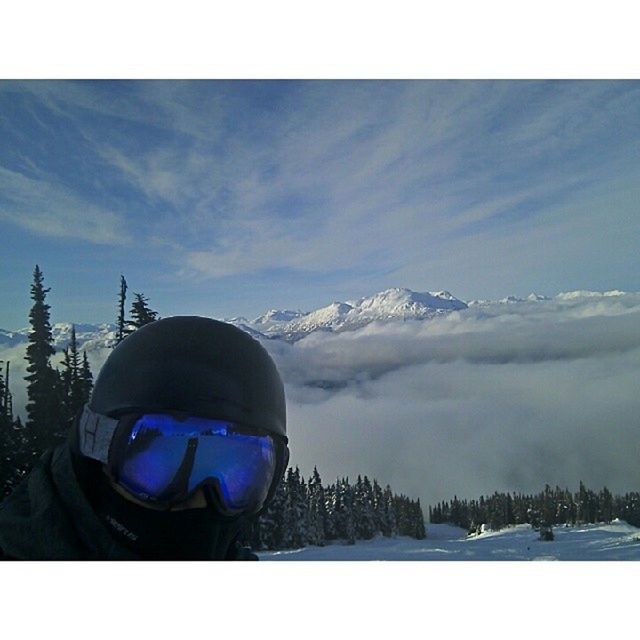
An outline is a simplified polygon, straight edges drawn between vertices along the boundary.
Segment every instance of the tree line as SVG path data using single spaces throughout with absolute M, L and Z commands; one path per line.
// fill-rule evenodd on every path
M 0 362 L 0 499 L 7 497 L 32 467 L 45 450 L 62 442 L 66 436 L 67 429 L 76 414 L 89 399 L 93 386 L 93 377 L 85 349 L 80 354 L 74 325 L 72 325 L 69 343 L 62 351 L 63 357 L 60 369 L 50 363 L 55 351 L 50 316 L 50 306 L 45 301 L 50 289 L 44 287 L 44 275 L 37 264 L 34 270 L 30 294 L 33 304 L 29 313 L 30 328 L 25 358 L 27 363 L 25 380 L 27 384 L 26 422 L 23 424 L 19 416 L 14 416 L 13 399 L 10 389 L 10 362 Z M 113 347 L 137 328 L 157 319 L 158 313 L 149 308 L 147 298 L 142 294 L 136 292 L 131 308 L 131 316 L 128 320 L 124 314 L 127 286 L 125 278 L 121 276 L 116 335 Z
M 380 534 L 387 537 L 403 535 L 423 540 L 426 536 L 423 513 L 419 501 L 410 500 L 407 496 L 394 494 L 388 484 L 383 490 L 378 482 L 359 475 L 355 484 L 350 484 L 348 478 L 337 479 L 332 485 L 323 486 L 317 467 L 307 482 L 297 468 L 289 467 L 284 480 L 277 488 L 272 502 L 245 534 L 244 542 L 256 550 L 273 550 L 289 548 L 300 548 L 308 545 L 323 546 L 328 542 L 342 540 L 349 544 L 354 544 L 356 540 L 369 540 Z
M 574 492 L 558 487 L 552 488 L 547 484 L 544 490 L 536 494 L 508 493 L 496 492 L 489 497 L 482 496 L 476 500 L 461 500 L 454 496 L 453 500 L 440 502 L 434 506 L 429 506 L 429 522 L 434 523 L 451 523 L 466 529 L 470 532 L 479 532 L 483 524 L 496 531 L 507 526 L 526 523 L 537 527 L 543 524 L 554 525 L 571 525 L 588 523 L 609 522 L 617 517 L 634 526 L 640 527 L 640 492 L 629 492 L 622 495 L 613 495 L 606 486 L 597 492 L 589 489 L 580 480 L 578 492 Z

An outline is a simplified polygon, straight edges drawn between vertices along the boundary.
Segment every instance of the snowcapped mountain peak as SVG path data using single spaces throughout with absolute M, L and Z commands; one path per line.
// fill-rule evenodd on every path
M 444 291 L 432 292 L 428 292 L 434 297 L 439 298 L 447 300 L 456 300 L 456 299 L 450 292 L 443 290 Z
M 444 309 L 449 310 L 466 308 L 467 304 L 453 297 L 449 292 L 443 291 L 434 293 L 430 292 L 415 292 L 406 288 L 391 288 L 374 295 L 360 299 L 356 306 L 361 314 L 373 313 L 381 319 L 395 317 L 421 317 L 432 314 L 434 310 Z
M 296 325 L 302 327 L 310 327 L 322 325 L 328 326 L 333 324 L 346 316 L 353 308 L 350 304 L 335 301 L 326 306 L 301 316 Z
M 275 322 L 288 322 L 296 318 L 302 317 L 305 313 L 301 311 L 271 309 L 266 312 L 254 320 L 252 324 L 257 325 L 263 325 Z
M 510 295 L 503 298 L 498 301 L 501 304 L 513 304 L 525 301 L 523 299 L 512 295 Z
M 545 301 L 550 300 L 550 298 L 542 294 L 537 294 L 539 293 L 532 292 L 527 296 L 526 300 L 529 301 Z
M 449 311 L 467 308 L 467 304 L 445 291 L 419 293 L 406 288 L 394 287 L 354 301 L 346 302 L 335 301 L 328 305 L 307 313 L 288 311 L 270 310 L 255 320 L 252 326 L 269 337 L 279 337 L 289 340 L 297 340 L 314 331 L 323 331 L 338 332 L 358 329 L 374 321 L 385 322 L 397 320 L 423 320 Z

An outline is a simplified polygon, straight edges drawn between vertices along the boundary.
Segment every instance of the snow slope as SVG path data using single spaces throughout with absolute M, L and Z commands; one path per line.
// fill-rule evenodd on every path
M 520 525 L 496 532 L 490 532 L 468 537 L 463 529 L 444 524 L 427 524 L 427 539 L 420 541 L 408 537 L 386 538 L 379 536 L 370 541 L 360 541 L 353 545 L 337 543 L 322 547 L 307 547 L 302 549 L 264 552 L 257 553 L 261 560 L 275 561 L 288 560 L 434 560 L 467 561 L 508 560 L 531 561 L 564 560 L 640 560 L 640 529 L 632 526 L 621 520 L 615 520 L 611 523 L 554 528 L 554 541 L 544 542 L 538 540 L 538 533 L 528 525 Z

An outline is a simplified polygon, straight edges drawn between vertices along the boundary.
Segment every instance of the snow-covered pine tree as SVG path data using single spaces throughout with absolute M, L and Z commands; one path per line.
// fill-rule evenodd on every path
M 599 508 L 597 517 L 598 521 L 609 522 L 612 520 L 613 506 L 613 496 L 605 485 L 601 491 L 598 497 Z
M 394 505 L 394 497 L 389 485 L 386 485 L 383 495 L 384 513 L 382 527 L 383 525 L 382 532 L 385 537 L 395 537 L 397 534 L 397 526 Z
M 359 474 L 356 484 L 354 494 L 354 513 L 357 539 L 369 540 L 375 535 L 376 531 L 373 502 L 373 490 L 370 482 L 366 475 L 363 480 Z
M 419 499 L 414 503 L 413 512 L 413 520 L 414 524 L 413 529 L 411 536 L 419 540 L 426 538 L 426 531 L 424 521 L 424 515 L 420 503 Z
M 336 478 L 334 489 L 331 493 L 331 503 L 329 506 L 328 510 L 331 514 L 336 539 L 344 537 L 344 517 L 343 494 L 344 493 L 341 480 Z
M 264 512 L 260 517 L 258 521 L 259 532 L 258 536 L 261 546 L 258 548 L 265 549 L 279 549 L 284 548 L 284 540 L 285 538 L 283 516 L 286 501 L 285 482 L 280 482 L 276 490 L 272 501 Z
M 325 502 L 325 493 L 318 470 L 314 467 L 313 475 L 310 478 L 308 484 L 308 500 L 309 504 L 308 513 L 308 528 L 307 532 L 309 545 L 324 546 L 325 542 L 325 525 L 327 517 Z
M 289 467 L 286 474 L 284 483 L 285 497 L 284 507 L 282 512 L 283 532 L 283 537 L 282 544 L 283 548 L 296 548 L 300 543 L 300 530 L 298 502 L 298 478 L 293 468 Z
M 324 500 L 326 517 L 325 524 L 325 540 L 334 540 L 338 538 L 336 522 L 337 489 L 335 483 L 326 487 L 324 491 Z
M 384 492 L 375 478 L 373 481 L 373 501 L 374 523 L 374 528 L 376 532 L 382 533 L 385 527 L 385 505 Z
M 410 522 L 407 508 L 408 504 L 408 498 L 402 494 L 399 496 L 394 494 L 393 501 L 393 508 L 395 515 L 397 527 L 397 533 L 400 535 L 408 535 L 410 528 Z
M 293 503 L 296 522 L 294 541 L 294 548 L 300 548 L 306 546 L 309 536 L 308 526 L 309 514 L 309 501 L 307 485 L 298 467 L 296 466 L 293 476 L 294 483 L 292 488 L 294 491 Z
M 306 485 L 301 475 L 298 467 L 296 465 L 295 469 L 290 468 L 287 474 L 285 485 L 287 499 L 285 505 L 284 518 L 290 542 L 287 547 L 298 548 L 306 546 L 307 534 L 308 506 Z
M 356 531 L 354 513 L 354 503 L 353 488 L 350 486 L 348 478 L 344 478 L 336 482 L 336 498 L 335 502 L 336 526 L 337 537 L 346 540 L 348 544 L 355 544 Z

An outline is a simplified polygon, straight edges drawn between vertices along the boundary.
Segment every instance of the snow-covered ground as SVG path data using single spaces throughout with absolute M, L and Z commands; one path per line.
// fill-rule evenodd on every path
M 601 524 L 554 528 L 554 541 L 539 541 L 537 532 L 528 525 L 520 525 L 496 532 L 490 532 L 468 537 L 463 529 L 443 524 L 438 525 L 432 524 L 427 525 L 427 539 L 420 541 L 406 537 L 386 538 L 379 536 L 370 541 L 359 541 L 354 545 L 337 543 L 321 547 L 312 546 L 301 549 L 258 553 L 261 560 L 483 560 L 640 560 L 640 529 L 632 526 L 623 521 L 616 520 L 609 524 Z

